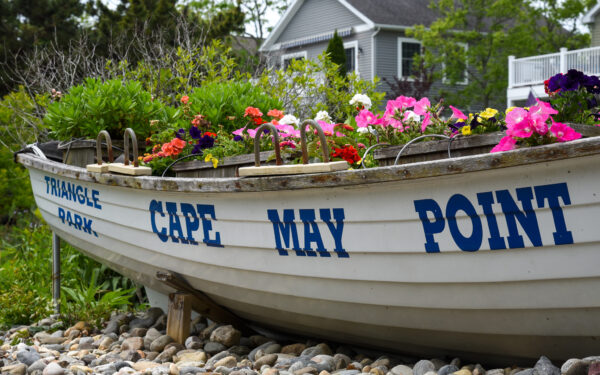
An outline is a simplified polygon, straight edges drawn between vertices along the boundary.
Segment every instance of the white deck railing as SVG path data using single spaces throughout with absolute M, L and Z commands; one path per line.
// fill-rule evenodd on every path
M 576 69 L 581 71 L 588 75 L 592 74 L 596 75 L 600 74 L 600 47 L 589 48 L 569 51 L 566 48 L 562 48 L 559 53 L 555 53 L 516 59 L 513 55 L 509 57 L 509 88 L 525 86 L 539 85 L 552 76 L 559 73 L 565 73 L 570 69 Z

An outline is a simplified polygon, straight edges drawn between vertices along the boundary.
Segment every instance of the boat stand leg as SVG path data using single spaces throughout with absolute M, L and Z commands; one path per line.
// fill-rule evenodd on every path
M 232 324 L 244 334 L 251 335 L 257 333 L 249 327 L 244 320 L 214 302 L 206 295 L 200 291 L 195 289 L 182 277 L 176 273 L 165 271 L 159 271 L 156 275 L 157 279 L 172 288 L 189 296 L 190 304 L 192 309 L 210 319 L 216 322 Z M 170 313 L 167 319 L 171 319 Z M 187 323 L 189 326 L 189 317 Z M 180 324 L 186 324 L 185 322 Z
M 52 276 L 53 298 L 54 310 L 56 314 L 60 314 L 60 275 L 61 271 L 60 252 L 60 237 L 54 232 L 52 232 L 53 267 Z
M 166 334 L 172 338 L 177 342 L 183 345 L 190 333 L 191 313 L 191 305 L 193 297 L 192 295 L 185 293 L 171 293 L 169 296 L 169 300 L 167 320 Z

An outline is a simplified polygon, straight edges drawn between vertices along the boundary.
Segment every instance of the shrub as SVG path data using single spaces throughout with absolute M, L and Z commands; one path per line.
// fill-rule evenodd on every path
M 94 139 L 101 130 L 107 130 L 113 138 L 122 139 L 125 128 L 132 128 L 140 139 L 147 136 L 154 130 L 159 130 L 167 126 L 175 114 L 158 100 L 154 100 L 149 92 L 143 89 L 141 83 L 136 81 L 123 82 L 119 80 L 109 80 L 103 83 L 100 79 L 87 78 L 84 84 L 75 86 L 61 99 L 50 104 L 44 122 L 52 131 L 52 135 L 61 140 L 82 137 Z

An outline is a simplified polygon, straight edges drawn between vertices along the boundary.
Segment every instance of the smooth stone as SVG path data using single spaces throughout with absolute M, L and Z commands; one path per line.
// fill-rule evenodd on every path
M 228 367 L 222 366 L 220 366 L 216 368 L 212 371 L 216 374 L 227 375 L 229 375 L 233 370 L 233 369 Z
M 268 342 L 272 341 L 272 340 L 262 335 L 253 335 L 248 338 L 252 344 L 251 343 L 250 347 L 258 347 Z
M 213 367 L 217 368 L 222 367 L 232 368 L 236 367 L 237 363 L 237 359 L 233 356 L 228 356 L 221 359 L 214 363 Z
M 600 361 L 600 356 L 587 356 L 589 357 L 582 358 L 582 360 L 590 362 Z
M 155 362 L 149 361 L 143 361 L 143 360 L 132 364 L 131 367 L 132 368 L 137 371 L 141 372 L 145 372 L 146 370 L 160 366 L 160 364 Z
M 202 351 L 196 351 L 192 352 L 186 353 L 179 354 L 181 353 L 177 353 L 177 362 L 199 362 L 206 363 L 206 362 L 208 358 L 206 353 Z
M 73 372 L 80 373 L 78 372 L 91 373 L 94 371 L 92 369 L 86 366 L 76 365 L 72 365 L 74 366 L 70 366 L 69 370 Z
M 389 358 L 385 357 L 381 357 L 377 359 L 371 364 L 371 367 L 378 367 L 382 366 L 388 368 L 390 367 L 391 362 Z
M 241 337 L 241 331 L 237 330 L 231 325 L 226 325 L 224 326 L 220 326 L 213 330 L 210 336 L 210 341 L 218 342 L 226 346 L 226 347 L 230 347 L 234 345 L 238 345 Z
M 496 369 L 491 369 L 487 371 L 486 370 L 486 375 L 505 375 L 505 370 L 503 369 L 498 368 Z
M 559 368 L 553 365 L 551 361 L 547 357 L 543 356 L 542 355 L 533 368 L 537 371 L 538 375 L 561 375 L 561 372 Z
M 269 345 L 265 348 L 260 349 L 263 351 L 263 355 L 268 354 L 280 353 L 282 348 L 280 344 L 275 343 L 270 345 Z
M 30 374 L 35 371 L 43 371 L 44 369 L 47 365 L 45 361 L 41 359 L 40 359 L 31 364 L 27 369 L 27 373 Z
M 317 345 L 312 347 L 307 348 L 300 354 L 302 355 L 306 355 L 312 357 L 322 354 L 333 355 L 332 351 L 327 344 L 323 343 L 321 343 Z
M 369 370 L 369 374 L 376 375 L 385 375 L 385 373 L 382 369 L 382 367 L 374 367 Z M 435 375 L 435 374 L 433 371 L 432 373 Z
M 306 361 L 307 356 L 304 356 L 304 358 L 299 358 L 299 360 L 295 361 L 290 367 L 289 365 L 288 371 L 294 373 L 299 370 L 309 367 L 310 360 Z M 314 368 L 314 369 L 316 373 L 316 368 Z
M 436 372 L 442 367 L 448 364 L 447 362 L 441 359 L 437 358 L 433 358 L 429 360 L 434 364 L 434 369 Z
M 427 360 L 420 360 L 414 365 L 413 370 L 413 374 L 416 375 L 426 375 L 424 374 L 430 371 L 435 371 L 435 366 L 431 361 Z
M 441 367 L 437 372 L 438 375 L 447 375 L 452 374 L 460 370 L 459 369 L 457 366 L 450 364 L 449 364 Z
M 166 329 L 167 321 L 167 315 L 163 314 L 164 315 L 159 316 L 155 323 L 150 327 L 153 328 L 154 328 L 160 331 L 162 331 Z
M 333 374 L 336 375 L 356 375 L 361 373 L 361 371 L 352 369 L 354 370 L 347 370 L 337 371 Z
M 293 372 L 294 374 L 295 375 L 314 374 L 314 375 L 318 374 L 318 372 L 316 368 L 309 366 L 297 370 Z
M 45 367 L 43 371 L 43 375 L 63 375 L 65 371 L 59 364 L 55 362 L 51 362 Z
M 256 354 L 259 350 L 263 350 L 267 348 L 269 346 L 273 344 L 276 344 L 276 342 L 272 341 L 267 341 L 256 347 L 248 354 L 248 359 L 249 359 L 254 362 Z M 262 336 L 251 336 L 251 340 L 254 337 L 264 337 Z
M 120 375 L 127 375 L 131 374 L 132 375 L 136 373 L 136 371 L 132 368 L 127 366 L 122 368 L 115 374 Z
M 162 308 L 154 307 L 147 310 L 141 318 L 137 318 L 130 321 L 128 325 L 130 330 L 136 328 L 149 328 L 154 325 L 157 320 L 160 316 L 164 315 Z
M 188 374 L 192 374 L 203 373 L 204 371 L 205 370 L 201 367 L 191 366 L 181 366 L 183 367 L 179 367 L 179 369 L 180 375 Z
M 335 370 L 339 370 L 344 369 L 348 366 L 348 364 L 352 362 L 351 358 L 348 355 L 340 353 L 336 353 L 333 357 L 335 368 Z
M 34 339 L 38 340 L 40 343 L 44 345 L 49 344 L 62 344 L 68 339 L 64 337 L 58 337 L 50 335 L 45 332 L 40 332 L 34 335 Z
M 149 329 L 145 328 L 137 327 L 139 328 L 134 328 L 129 331 L 130 336 L 133 337 L 139 337 L 143 338 L 146 334 L 148 330 Z
M 532 368 L 528 368 L 530 369 L 525 369 L 517 372 L 513 375 L 536 375 L 536 371 Z
M 472 375 L 472 373 L 469 369 L 465 368 L 463 368 L 459 370 L 454 372 L 453 374 L 456 375 Z
M 246 346 L 236 345 L 231 347 L 227 350 L 232 354 L 234 354 L 240 357 L 247 356 L 250 352 L 250 348 Z
M 149 351 L 151 352 L 145 352 L 146 354 L 146 358 L 144 359 L 152 361 L 156 359 L 160 353 L 156 352 Z
M 148 349 L 149 350 L 152 343 L 155 340 L 162 336 L 162 334 L 157 330 L 153 328 L 149 328 L 144 338 L 144 348 Z
M 184 344 L 187 349 L 202 349 L 203 346 L 202 341 L 199 337 L 195 336 L 190 336 L 186 339 Z
M 278 354 L 270 353 L 272 354 L 268 354 L 264 355 L 258 359 L 254 362 L 253 368 L 259 370 L 262 366 L 266 365 L 270 367 L 272 367 L 276 362 L 278 358 Z
M 348 370 L 362 370 L 364 366 L 359 362 L 353 361 L 355 362 L 351 362 L 347 367 Z
M 209 340 L 210 337 L 212 333 L 215 329 L 219 327 L 219 324 L 213 322 L 200 332 L 198 336 L 202 339 L 205 340 Z
M 276 368 L 272 368 L 270 367 L 261 372 L 261 375 L 280 375 L 279 370 Z
M 160 352 L 164 349 L 166 345 L 174 341 L 170 336 L 166 335 L 162 335 L 153 341 L 152 342 L 150 346 L 150 350 Z
M 208 368 L 214 368 L 214 364 L 220 360 L 226 357 L 230 356 L 230 354 L 228 351 L 224 350 L 214 355 L 208 360 L 207 359 L 206 366 Z
M 107 325 L 102 332 L 106 334 L 114 333 L 115 334 L 119 332 L 119 326 L 120 328 L 119 322 L 115 321 L 109 321 L 107 324 Z
M 176 347 L 170 347 L 168 348 L 167 348 L 154 359 L 155 361 L 164 363 L 165 362 L 171 362 L 173 358 L 173 357 L 178 351 Z
M 114 363 L 110 363 L 108 364 L 97 366 L 94 367 L 95 372 L 97 373 L 108 374 L 106 373 L 113 374 L 118 371 L 117 370 Z
M 15 375 L 23 375 L 26 373 L 27 369 L 27 365 L 22 363 L 17 363 L 19 364 L 16 364 L 5 366 L 1 368 L 1 372 L 2 374 Z
M 566 374 L 570 367 L 574 364 L 581 360 L 577 358 L 570 358 L 562 364 L 560 370 L 561 370 L 561 374 Z
M 120 353 L 120 355 L 119 355 L 122 360 L 127 361 L 135 362 L 141 359 L 141 355 L 135 350 L 128 350 Z
M 27 367 L 31 365 L 35 362 L 42 358 L 40 356 L 36 351 L 32 351 L 24 350 L 25 351 L 21 351 L 17 352 L 16 357 L 18 361 L 26 365 Z
M 296 356 L 298 356 L 306 349 L 306 345 L 302 343 L 297 343 L 293 344 L 287 345 L 281 348 L 281 353 L 286 354 L 292 354 Z
M 413 375 L 413 369 L 408 366 L 404 365 L 400 364 L 402 365 L 398 365 L 392 368 L 390 371 L 393 375 Z M 458 370 L 458 368 L 455 369 Z
M 114 342 L 113 338 L 106 336 L 102 338 L 99 344 L 98 349 L 103 350 L 105 350 L 109 348 Z
M 143 349 L 144 345 L 142 337 L 132 337 L 125 339 L 121 345 L 121 350 L 125 351 L 128 350 L 139 350 Z
M 315 367 L 318 372 L 325 371 L 329 372 L 334 371 L 335 367 L 335 363 L 333 358 L 331 355 L 321 354 L 322 355 L 317 355 L 311 358 L 310 366 Z
M 79 342 L 79 347 L 77 347 L 81 350 L 86 349 L 94 349 L 94 338 L 92 337 L 82 337 Z
M 185 347 L 177 342 L 174 341 L 166 345 L 163 351 L 172 347 L 175 347 L 176 349 L 175 353 L 185 350 Z
M 208 341 L 210 342 L 205 343 L 203 349 L 207 354 L 213 355 L 221 352 L 226 350 L 227 348 L 226 346 L 220 343 L 216 342 Z

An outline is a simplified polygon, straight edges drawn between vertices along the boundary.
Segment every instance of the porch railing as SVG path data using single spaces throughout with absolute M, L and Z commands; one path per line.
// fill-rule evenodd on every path
M 565 73 L 570 69 L 577 69 L 589 75 L 593 74 L 596 75 L 600 74 L 600 47 L 589 48 L 569 51 L 565 48 L 561 48 L 560 52 L 550 54 L 521 58 L 509 57 L 509 88 L 524 86 L 530 86 L 542 84 L 545 80 L 554 75 L 560 73 Z

